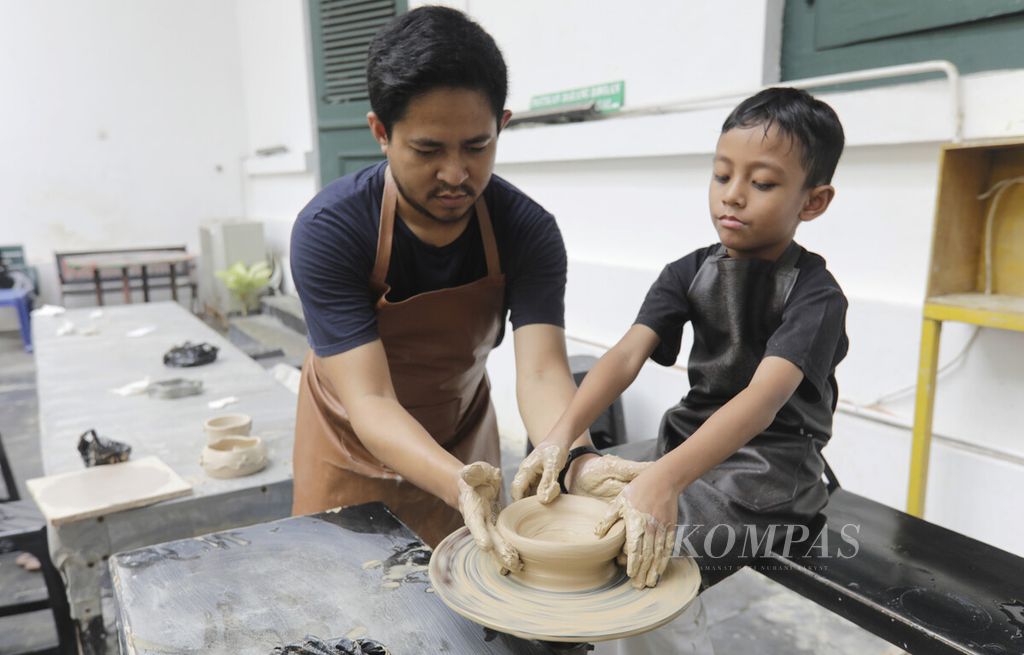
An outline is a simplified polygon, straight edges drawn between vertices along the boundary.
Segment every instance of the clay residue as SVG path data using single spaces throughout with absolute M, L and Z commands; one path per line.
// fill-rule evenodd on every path
M 431 555 L 431 550 L 420 542 L 410 542 L 398 548 L 385 561 L 375 560 L 370 560 L 361 564 L 364 570 L 381 568 L 381 589 L 395 589 L 405 583 L 428 583 L 427 570 Z
M 353 628 L 347 633 L 345 635 L 346 638 L 352 640 L 360 639 L 364 637 L 369 633 L 366 627 L 360 625 Z
M 696 566 L 690 559 L 672 559 L 658 587 L 642 590 L 634 589 L 622 573 L 601 588 L 578 591 L 550 591 L 526 586 L 511 576 L 501 577 L 487 554 L 478 550 L 467 530 L 463 528 L 446 538 L 436 549 L 430 564 L 430 580 L 438 596 L 457 613 L 481 625 L 525 638 L 567 642 L 582 642 L 615 639 L 647 631 L 667 622 L 680 613 L 697 594 L 701 577 Z

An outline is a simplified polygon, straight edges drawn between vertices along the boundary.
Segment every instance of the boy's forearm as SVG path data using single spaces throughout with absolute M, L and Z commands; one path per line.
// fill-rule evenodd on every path
M 730 456 L 771 425 L 777 413 L 795 392 L 804 377 L 801 369 L 787 360 L 776 356 L 767 356 L 759 365 L 747 387 L 719 409 L 695 432 L 679 446 L 659 460 L 650 470 L 666 484 L 671 486 L 677 494 Z
M 688 486 L 726 459 L 771 425 L 779 406 L 749 388 L 736 396 L 712 415 L 699 429 L 679 446 L 663 457 L 651 468 L 651 474 L 659 476 L 678 495 Z
M 601 358 L 587 374 L 565 412 L 555 426 L 549 436 L 564 441 L 564 445 L 568 445 L 573 437 L 589 427 L 597 418 L 635 379 L 644 360 L 634 357 L 620 349 L 613 348 Z

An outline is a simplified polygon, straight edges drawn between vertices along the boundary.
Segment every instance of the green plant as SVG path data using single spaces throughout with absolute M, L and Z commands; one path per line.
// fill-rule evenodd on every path
M 249 310 L 255 307 L 259 294 L 268 284 L 272 272 L 266 261 L 259 261 L 250 266 L 246 266 L 242 261 L 238 261 L 226 270 L 214 272 L 219 279 L 223 280 L 228 290 L 238 298 L 242 306 L 243 315 L 247 315 Z

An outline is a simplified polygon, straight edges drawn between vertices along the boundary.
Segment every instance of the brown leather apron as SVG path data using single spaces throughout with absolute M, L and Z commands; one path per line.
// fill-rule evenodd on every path
M 384 347 L 395 392 L 401 405 L 447 450 L 464 463 L 483 460 L 499 467 L 500 452 L 496 422 L 485 365 L 504 319 L 504 282 L 489 214 L 482 197 L 474 204 L 487 262 L 487 276 L 457 287 L 426 292 L 396 303 L 388 302 L 386 280 L 391 254 L 398 191 L 388 168 L 385 176 L 376 259 L 370 282 L 377 299 L 376 310 L 378 333 Z M 318 357 L 310 353 L 304 362 L 298 401 L 293 459 L 294 479 L 293 515 L 300 515 L 372 501 L 382 501 L 431 547 L 463 524 L 459 513 L 438 498 L 412 485 L 374 457 L 358 439 Z

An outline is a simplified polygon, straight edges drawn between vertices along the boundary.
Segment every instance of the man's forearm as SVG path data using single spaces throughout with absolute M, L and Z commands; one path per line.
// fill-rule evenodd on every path
M 443 500 L 450 506 L 458 508 L 458 496 L 457 477 L 463 463 L 437 443 L 431 436 L 395 399 L 381 396 L 365 396 L 350 404 L 347 410 L 355 433 L 370 453 L 409 482 Z
M 529 439 L 535 446 L 546 438 L 570 404 L 576 392 L 576 387 L 567 368 L 553 366 L 549 369 L 517 377 L 517 397 L 520 413 L 526 427 Z M 592 444 L 584 426 L 569 438 L 573 446 Z

